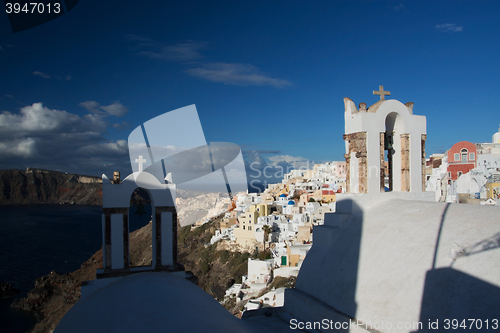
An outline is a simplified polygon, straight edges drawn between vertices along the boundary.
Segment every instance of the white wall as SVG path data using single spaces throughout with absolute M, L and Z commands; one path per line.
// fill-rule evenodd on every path
M 273 259 L 266 260 L 250 259 L 248 261 L 248 278 L 251 282 L 258 283 L 267 283 L 270 278 L 271 271 L 274 261 Z
M 128 176 L 119 184 L 112 184 L 105 174 L 102 176 L 103 182 L 103 208 L 128 208 L 130 205 L 130 198 L 133 192 L 136 188 L 141 187 L 147 190 L 150 197 L 156 206 L 175 206 L 176 187 L 175 184 L 161 184 L 153 175 L 146 172 L 137 172 Z
M 419 322 L 421 313 L 430 310 L 442 319 L 442 314 L 466 316 L 479 312 L 486 315 L 498 314 L 498 295 L 500 288 L 500 248 L 485 249 L 477 244 L 490 244 L 498 241 L 500 226 L 498 222 L 500 207 L 491 207 L 418 201 L 396 200 L 393 194 L 410 196 L 414 193 L 392 193 L 388 195 L 379 194 L 379 199 L 386 197 L 386 201 L 370 200 L 371 195 L 350 195 L 337 202 L 337 208 L 349 217 L 347 222 L 336 227 L 325 225 L 314 229 L 315 241 L 301 268 L 295 288 L 304 296 L 296 295 L 296 300 L 285 298 L 285 307 L 287 311 L 301 318 L 307 297 L 313 297 L 350 316 L 372 322 Z M 451 273 L 443 280 L 427 280 L 439 270 Z M 428 295 L 436 301 L 422 305 L 424 291 L 433 291 Z M 390 330 L 380 328 L 379 332 L 410 332 L 416 330 L 395 328 Z M 459 288 L 453 279 L 454 275 L 466 278 Z M 437 312 L 434 306 L 446 303 L 450 304 Z M 493 296 L 484 298 L 485 290 L 493 290 Z M 477 291 L 482 297 L 469 297 Z M 460 257 L 460 251 L 469 255 Z M 433 270 L 435 252 L 435 265 Z
M 111 269 L 120 269 L 124 268 L 124 253 L 123 248 L 124 244 L 123 239 L 123 214 L 111 214 L 111 246 L 112 244 L 111 253 Z

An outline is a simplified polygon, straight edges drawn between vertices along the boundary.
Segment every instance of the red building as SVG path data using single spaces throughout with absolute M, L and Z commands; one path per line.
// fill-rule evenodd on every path
M 467 141 L 462 141 L 453 145 L 451 149 L 448 152 L 448 165 L 447 172 L 448 170 L 448 175 L 452 180 L 456 180 L 460 175 L 468 173 L 472 169 L 476 167 L 477 155 L 477 150 L 476 146 L 472 143 Z

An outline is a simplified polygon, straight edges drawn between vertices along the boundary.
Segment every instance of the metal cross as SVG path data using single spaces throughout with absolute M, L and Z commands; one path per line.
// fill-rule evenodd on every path
M 141 154 L 140 156 L 139 154 L 139 158 L 134 160 L 137 163 L 139 163 L 139 170 L 137 171 L 142 172 L 143 170 L 143 165 L 145 161 L 146 163 L 146 161 Z
M 385 95 L 390 95 L 390 92 L 389 91 L 385 91 L 383 90 L 383 86 L 379 86 L 379 91 L 373 91 L 373 94 L 376 95 L 380 95 L 380 100 L 385 100 Z

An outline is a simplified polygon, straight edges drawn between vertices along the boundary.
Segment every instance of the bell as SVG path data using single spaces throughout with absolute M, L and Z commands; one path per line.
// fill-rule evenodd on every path
M 393 148 L 392 143 L 390 142 L 385 142 L 385 150 L 392 150 Z
M 386 133 L 384 139 L 384 150 L 391 150 L 393 149 L 392 140 L 392 134 L 390 134 Z
M 146 212 L 143 205 L 142 206 L 142 202 L 139 202 L 139 203 L 136 210 L 135 214 L 141 215 L 140 216 L 140 218 L 142 218 L 142 214 L 146 214 Z

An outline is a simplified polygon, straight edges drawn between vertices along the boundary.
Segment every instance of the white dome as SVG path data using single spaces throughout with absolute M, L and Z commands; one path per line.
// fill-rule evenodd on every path
M 500 128 L 499 126 L 498 132 L 493 135 L 493 137 L 492 142 L 495 143 L 500 143 Z

